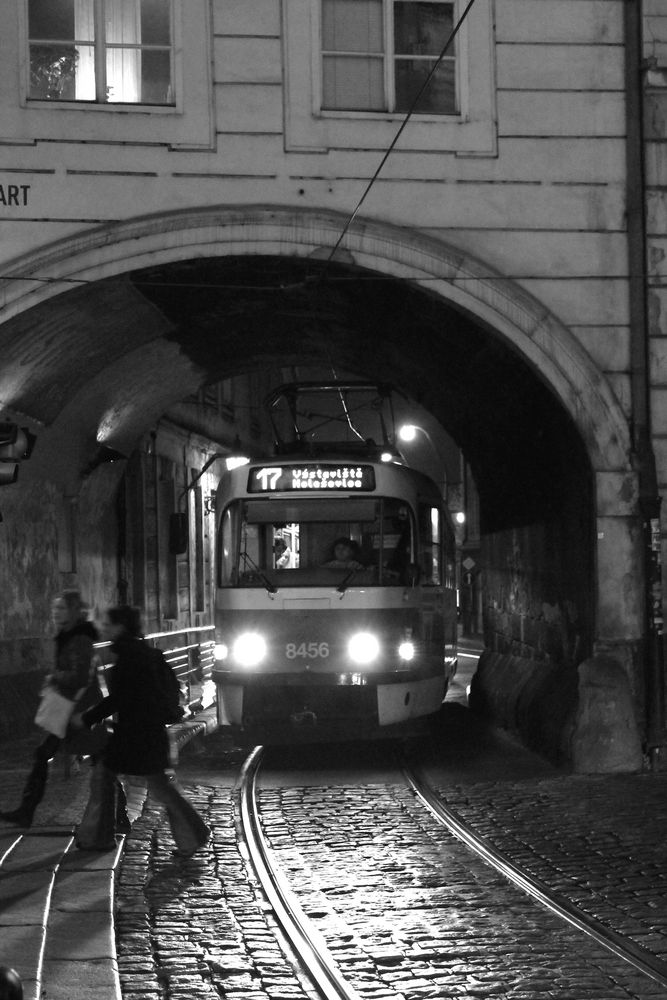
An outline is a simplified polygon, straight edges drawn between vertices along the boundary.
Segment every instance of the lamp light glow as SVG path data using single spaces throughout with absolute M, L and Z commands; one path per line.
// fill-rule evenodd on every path
M 398 431 L 399 439 L 404 442 L 410 442 L 414 441 L 417 435 L 418 428 L 413 424 L 405 424 L 400 427 Z

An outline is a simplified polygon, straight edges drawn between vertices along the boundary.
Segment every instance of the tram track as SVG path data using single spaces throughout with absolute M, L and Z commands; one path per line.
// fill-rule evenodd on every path
M 297 954 L 319 994 L 327 1000 L 360 1000 L 359 996 L 341 974 L 332 958 L 324 940 L 304 913 L 286 879 L 273 859 L 262 830 L 256 795 L 257 780 L 263 749 L 257 746 L 248 757 L 241 770 L 239 799 L 241 842 L 279 922 L 292 948 Z
M 613 955 L 637 973 L 663 988 L 667 986 L 667 964 L 633 941 L 597 920 L 508 859 L 444 803 L 418 771 L 401 757 L 398 766 L 407 787 L 438 824 L 514 886 L 518 888 L 546 911 Z M 313 981 L 315 990 L 326 1000 L 359 1000 L 359 994 L 336 964 L 323 937 L 303 911 L 296 894 L 291 888 L 264 835 L 258 807 L 258 779 L 264 748 L 256 747 L 243 766 L 240 779 L 240 825 L 247 854 L 278 921 L 289 942 Z
M 479 835 L 439 798 L 421 776 L 404 763 L 403 768 L 405 779 L 415 794 L 435 817 L 441 823 L 456 837 L 506 878 L 550 912 L 574 927 L 646 976 L 667 988 L 667 964 L 623 935 L 606 926 L 569 902 L 564 896 L 553 892 L 542 882 L 521 869 Z

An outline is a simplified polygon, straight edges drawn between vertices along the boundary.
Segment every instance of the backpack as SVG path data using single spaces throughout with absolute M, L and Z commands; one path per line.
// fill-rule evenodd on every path
M 167 725 L 180 721 L 186 712 L 180 703 L 181 692 L 179 683 L 173 670 L 167 661 L 162 651 L 153 647 L 146 647 L 149 655 L 149 663 L 153 676 L 155 698 L 152 706 L 155 720 Z

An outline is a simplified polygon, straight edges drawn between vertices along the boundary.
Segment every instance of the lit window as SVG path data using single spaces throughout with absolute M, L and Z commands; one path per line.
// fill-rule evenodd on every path
M 29 97 L 34 100 L 163 105 L 173 105 L 171 0 L 29 0 Z
M 322 0 L 322 110 L 393 112 L 407 112 L 442 51 L 454 25 L 454 4 L 445 0 L 422 2 L 415 0 Z M 457 114 L 455 49 L 453 45 L 438 66 L 415 109 L 418 114 Z

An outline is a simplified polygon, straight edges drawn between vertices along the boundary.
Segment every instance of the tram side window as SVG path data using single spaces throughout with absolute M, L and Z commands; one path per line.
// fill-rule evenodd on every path
M 420 536 L 422 584 L 438 586 L 442 581 L 442 517 L 439 509 L 430 505 L 421 504 L 419 508 L 419 532 Z
M 233 516 L 233 508 L 227 507 L 223 513 L 219 524 L 218 551 L 218 577 L 220 586 L 228 586 L 234 583 L 236 579 L 236 566 L 238 543 L 238 519 Z

